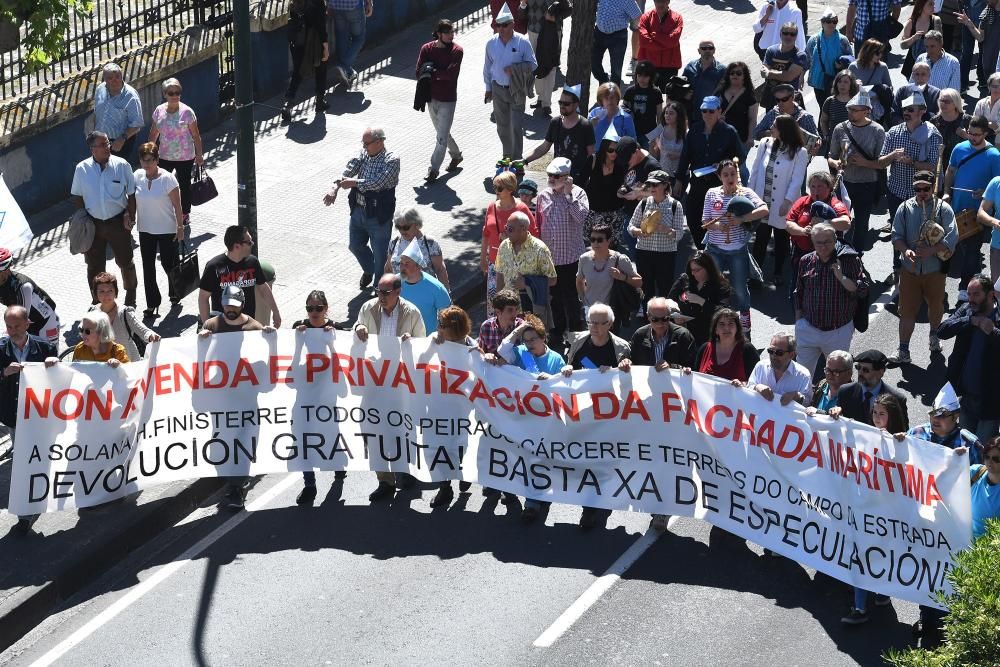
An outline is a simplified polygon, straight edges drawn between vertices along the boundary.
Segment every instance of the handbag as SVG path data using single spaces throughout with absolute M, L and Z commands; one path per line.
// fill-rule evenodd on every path
M 859 297 L 856 299 L 855 310 L 853 318 L 853 324 L 856 331 L 863 334 L 869 328 L 869 310 L 871 298 L 871 290 L 869 290 L 869 295 L 863 298 Z M 870 277 L 859 255 L 860 270 L 863 278 L 871 282 Z
M 204 167 L 196 165 L 193 175 L 190 190 L 190 200 L 192 205 L 197 206 L 205 204 L 218 196 L 218 191 L 214 182 Z
M 179 244 L 179 263 L 168 272 L 168 281 L 173 292 L 177 299 L 183 298 L 198 288 L 200 281 L 200 273 L 198 259 L 198 252 L 196 248 L 188 250 L 186 242 L 182 241 Z
M 620 320 L 624 322 L 629 317 L 631 313 L 638 309 L 641 302 L 641 297 L 639 289 L 631 285 L 626 280 L 614 280 L 609 297 L 609 306 L 615 314 L 616 321 Z M 615 268 L 618 268 L 621 255 L 616 252 L 615 263 Z

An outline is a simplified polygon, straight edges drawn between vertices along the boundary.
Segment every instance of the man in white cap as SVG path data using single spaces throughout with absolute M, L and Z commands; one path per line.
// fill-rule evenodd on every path
M 573 86 L 564 86 L 558 99 L 559 116 L 550 120 L 545 139 L 524 160 L 526 166 L 544 155 L 552 148 L 555 157 L 568 158 L 572 163 L 571 175 L 575 183 L 581 187 L 586 187 L 590 172 L 590 157 L 595 151 L 595 135 L 593 127 L 579 112 L 579 105 L 582 86 L 578 84 Z
M 885 139 L 885 129 L 870 119 L 871 103 L 869 94 L 861 89 L 847 104 L 848 119 L 837 125 L 832 132 L 829 159 L 831 169 L 841 170 L 843 181 L 852 204 L 854 215 L 853 224 L 846 237 L 847 242 L 863 254 L 873 247 L 869 237 L 869 222 L 872 212 L 881 199 L 882 194 L 877 187 L 880 169 L 878 162 Z
M 915 93 L 901 103 L 904 121 L 888 130 L 878 162 L 880 168 L 889 168 L 887 181 L 889 217 L 893 218 L 901 203 L 913 197 L 913 176 L 918 171 L 929 171 L 933 173 L 937 171 L 937 164 L 943 140 L 937 128 L 923 119 L 927 104 L 922 94 Z
M 514 30 L 514 16 L 506 3 L 496 18 L 497 32 L 487 43 L 483 73 L 486 104 L 492 101 L 498 135 L 503 147 L 503 157 L 520 160 L 523 152 L 523 119 L 525 108 L 525 98 L 516 94 L 511 88 L 513 67 L 529 67 L 533 70 L 537 65 L 534 53 L 527 38 Z
M 423 271 L 422 266 L 428 263 L 419 239 L 414 238 L 400 257 L 400 272 L 403 279 L 401 296 L 420 310 L 427 334 L 437 331 L 438 311 L 451 305 L 451 299 L 447 291 L 438 279 Z
M 576 289 L 579 256 L 584 252 L 583 227 L 589 213 L 589 201 L 585 191 L 573 183 L 570 161 L 566 158 L 554 158 L 547 168 L 548 186 L 539 193 L 536 205 L 536 222 L 540 230 L 540 237 L 551 252 L 557 275 L 556 285 L 550 290 L 554 325 L 550 333 L 558 348 L 566 330 L 578 331 L 582 328 L 580 315 L 581 306 Z
M 962 305 L 939 326 L 938 335 L 942 340 L 954 338 L 956 343 L 948 361 L 947 379 L 960 396 L 960 422 L 973 433 L 984 443 L 1000 431 L 1000 393 L 994 390 L 993 379 L 1000 376 L 1000 312 L 994 298 L 994 288 L 988 276 L 976 275 L 967 284 L 968 302 Z

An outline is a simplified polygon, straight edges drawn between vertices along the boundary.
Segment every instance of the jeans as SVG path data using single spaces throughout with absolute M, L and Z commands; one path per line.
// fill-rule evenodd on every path
M 436 172 L 439 171 L 447 149 L 453 159 L 459 159 L 463 156 L 456 142 L 450 133 L 455 113 L 456 102 L 444 102 L 431 99 L 427 107 L 429 115 L 436 131 L 436 143 L 431 158 L 430 169 Z
M 846 234 L 846 241 L 860 253 L 870 251 L 873 245 L 869 235 L 869 223 L 872 212 L 881 196 L 876 187 L 876 183 L 855 183 L 844 181 L 846 188 L 851 200 L 854 217 L 851 227 Z M 892 216 L 888 221 L 892 222 Z
M 962 396 L 960 400 L 960 423 L 962 427 L 975 434 L 983 444 L 1000 432 L 1000 420 L 983 418 L 982 396 L 967 395 Z
M 523 97 L 517 97 L 513 95 L 509 86 L 505 87 L 493 81 L 492 86 L 492 102 L 497 132 L 502 144 L 503 157 L 521 160 L 523 152 L 523 122 L 525 107 L 525 101 Z
M 106 269 L 106 247 L 110 245 L 116 263 L 121 271 L 123 286 L 125 290 L 125 305 L 135 307 L 138 281 L 134 260 L 131 231 L 124 227 L 122 213 L 107 220 L 94 219 L 95 235 L 91 247 L 85 254 L 88 284 L 93 289 L 93 278 Z M 93 295 L 95 304 L 97 295 Z
M 367 216 L 364 207 L 356 206 L 351 213 L 349 229 L 349 249 L 355 257 L 364 273 L 371 274 L 377 279 L 382 273 L 386 261 L 392 226 L 388 221 L 384 224 L 380 223 L 377 218 Z
M 706 247 L 708 253 L 715 259 L 720 271 L 728 271 L 732 294 L 731 302 L 734 310 L 740 312 L 750 310 L 750 297 L 747 283 L 750 269 L 748 249 L 744 247 L 736 250 L 724 250 L 710 244 Z
M 157 282 L 155 266 L 157 252 L 159 252 L 161 266 L 167 275 L 179 262 L 178 244 L 174 234 L 156 234 L 140 232 L 139 237 L 140 252 L 143 269 L 143 278 L 146 306 L 150 309 L 156 309 L 160 304 L 162 299 Z M 168 295 L 171 300 L 177 298 L 171 284 Z
M 183 214 L 188 215 L 191 209 L 190 193 L 194 160 L 183 160 L 175 161 L 159 158 L 159 166 L 165 170 L 175 174 L 178 182 Z
M 366 30 L 366 18 L 363 6 L 350 10 L 333 10 L 334 33 L 336 44 L 336 56 L 338 65 L 344 68 L 348 76 L 355 74 L 354 65 L 357 58 L 364 45 Z
M 854 608 L 862 611 L 866 611 L 869 592 L 863 588 L 854 587 Z
M 970 30 L 961 25 L 961 51 L 960 60 L 961 82 L 963 90 L 969 86 L 970 82 L 970 73 L 972 69 L 973 53 L 975 47 L 976 41 Z M 970 3 L 965 9 L 965 13 L 972 21 L 974 25 L 978 28 L 980 23 L 980 15 L 985 7 L 985 3 Z M 985 81 L 978 81 L 981 88 L 985 85 Z M 991 69 L 995 67 L 995 63 L 990 65 Z
M 604 33 L 595 27 L 591 59 L 592 72 L 595 79 L 602 84 L 610 80 L 621 86 L 623 82 L 621 78 L 625 54 L 628 46 L 628 30 L 624 29 L 611 33 Z M 604 69 L 603 60 L 606 51 L 610 54 L 611 73 L 610 77 Z

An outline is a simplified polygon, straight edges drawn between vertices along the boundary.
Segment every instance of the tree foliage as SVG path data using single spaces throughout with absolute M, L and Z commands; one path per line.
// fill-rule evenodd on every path
M 26 29 L 22 45 L 26 64 L 30 71 L 49 64 L 61 57 L 66 45 L 66 37 L 72 16 L 76 13 L 89 14 L 93 8 L 93 0 L 0 0 L 0 20 L 5 20 L 17 27 Z
M 949 608 L 944 627 L 946 640 L 939 648 L 929 651 L 915 648 L 904 651 L 889 651 L 885 659 L 897 667 L 975 667 L 1000 665 L 1000 520 L 993 520 L 987 523 L 987 532 L 975 541 L 970 548 L 956 555 L 955 566 L 947 576 L 953 587 L 953 593 L 947 596 L 939 595 L 939 599 Z

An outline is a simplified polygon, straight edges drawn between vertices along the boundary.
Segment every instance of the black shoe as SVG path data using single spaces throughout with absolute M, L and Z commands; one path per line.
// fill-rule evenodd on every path
M 16 533 L 20 535 L 26 535 L 31 531 L 32 527 L 40 515 L 20 516 L 15 527 Z
M 228 510 L 234 512 L 238 512 L 245 509 L 245 499 L 244 490 L 239 487 L 233 487 L 226 495 L 224 500 L 223 507 Z
M 891 605 L 891 597 L 883 594 L 874 594 L 874 605 L 878 607 L 883 607 Z
M 171 297 L 169 300 L 171 305 L 171 307 L 178 305 L 180 303 L 180 299 L 175 297 Z
M 394 496 L 395 492 L 395 486 L 387 482 L 379 482 L 379 484 L 375 490 L 369 494 L 369 502 L 375 502 Z
M 522 522 L 526 524 L 532 523 L 537 517 L 539 512 L 537 508 L 532 506 L 528 506 L 523 509 L 520 516 Z
M 296 498 L 296 504 L 300 506 L 311 506 L 313 503 L 317 495 L 317 490 L 316 486 L 309 485 L 311 486 L 305 486 Z
M 547 106 L 543 107 L 542 108 L 542 115 L 547 116 L 552 116 L 552 112 L 551 107 Z
M 597 508 L 590 508 L 584 507 L 579 522 L 580 529 L 588 530 L 594 527 L 597 522 Z
M 464 493 L 469 491 L 473 483 L 464 481 L 460 481 L 458 486 L 461 493 Z
M 456 171 L 459 167 L 460 163 L 463 161 L 463 157 L 459 156 L 459 157 L 451 159 L 445 170 L 447 172 L 451 172 Z
M 841 618 L 841 622 L 848 625 L 860 625 L 868 622 L 869 617 L 866 611 L 860 610 L 852 607 L 849 614 Z
M 511 505 L 519 503 L 518 497 L 514 494 L 505 491 L 502 495 L 501 502 L 505 505 Z
M 406 473 L 396 474 L 395 487 L 398 492 L 411 487 L 415 484 L 416 480 L 412 475 Z
M 447 505 L 454 499 L 454 492 L 449 481 L 448 485 L 441 486 L 430 503 L 430 507 L 434 508 Z
M 286 101 L 282 108 L 280 113 L 282 121 L 287 123 L 291 121 L 292 115 L 292 106 L 291 101 Z
M 439 176 L 439 172 L 436 170 L 430 169 L 424 179 L 426 183 L 431 183 L 437 180 Z
M 772 280 L 773 284 L 777 287 L 783 286 L 785 283 L 784 278 L 779 274 L 774 275 Z
M 158 305 L 157 307 L 147 308 L 143 311 L 143 315 L 144 319 L 155 319 L 158 315 Z
M 363 273 L 359 283 L 359 287 L 363 290 L 368 288 L 371 284 L 373 279 L 373 274 L 369 273 Z
M 342 471 L 336 471 L 335 474 L 335 480 L 341 480 L 345 479 L 347 475 L 347 471 L 340 470 Z
M 320 94 L 316 96 L 315 101 L 315 108 L 316 112 L 324 112 L 329 109 L 329 104 L 326 100 L 325 95 Z
M 482 487 L 482 495 L 487 497 L 491 497 L 499 495 L 499 491 L 490 487 Z
M 346 72 L 343 67 L 338 65 L 333 68 L 333 77 L 338 83 L 346 86 L 350 83 L 350 79 L 348 77 Z
M 535 109 L 540 108 L 543 102 L 539 99 L 537 102 L 530 105 L 530 108 Z

